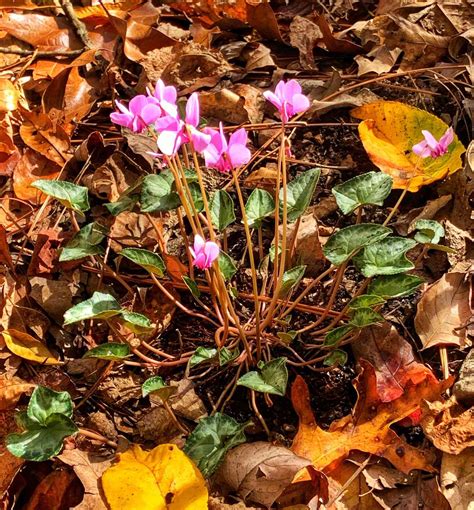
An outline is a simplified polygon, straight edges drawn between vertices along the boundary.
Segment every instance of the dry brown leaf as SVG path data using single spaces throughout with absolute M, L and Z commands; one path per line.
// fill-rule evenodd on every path
M 12 377 L 7 374 L 2 374 L 0 377 L 0 411 L 14 408 L 19 399 L 22 394 L 30 391 L 35 385 L 27 382 L 18 377 L 14 376 Z
M 469 447 L 474 447 L 474 407 L 467 409 L 457 403 L 457 399 L 453 396 L 447 401 L 424 402 L 422 405 L 423 415 L 421 423 L 425 434 L 433 443 L 437 448 L 444 452 L 457 455 Z
M 9 80 L 5 78 L 0 78 L 0 112 L 9 112 L 13 111 L 17 109 L 19 96 L 19 92 L 13 83 Z
M 125 247 L 137 247 L 137 239 L 141 248 L 152 248 L 158 244 L 156 231 L 152 223 L 145 214 L 126 211 L 116 216 L 110 230 L 111 248 L 118 253 Z
M 290 44 L 294 47 L 298 49 L 299 53 L 300 62 L 303 68 L 308 69 L 314 69 L 315 65 L 313 51 L 317 44 L 317 41 L 322 39 L 323 35 L 318 25 L 308 18 L 301 16 L 295 16 L 292 21 L 289 27 Z
M 370 51 L 366 56 L 358 55 L 353 58 L 358 63 L 358 76 L 362 76 L 370 73 L 374 73 L 378 75 L 389 72 L 393 67 L 402 52 L 400 48 L 389 49 L 385 46 L 379 46 Z
M 189 420 L 197 421 L 207 415 L 207 411 L 203 402 L 196 393 L 194 389 L 194 383 L 185 377 L 179 381 L 171 381 L 170 384 L 173 387 L 177 387 L 176 393 L 169 399 L 170 404 L 173 410 L 179 415 Z
M 276 164 L 269 163 L 267 166 L 259 168 L 246 177 L 244 182 L 244 186 L 251 189 L 256 188 L 261 188 L 271 192 L 275 189 L 277 176 L 277 171 Z
M 40 153 L 51 161 L 61 166 L 70 158 L 69 149 L 70 151 L 70 139 L 66 132 L 58 125 L 54 126 L 51 119 L 46 114 L 30 112 L 23 110 L 22 113 L 24 120 L 19 130 L 22 140 L 31 148 Z
M 245 500 L 261 504 L 270 508 L 286 487 L 290 485 L 297 472 L 312 464 L 309 460 L 299 457 L 286 448 L 261 441 L 243 444 L 232 449 L 226 456 L 223 463 L 216 474 L 219 486 L 223 485 L 236 492 Z
M 465 326 L 467 321 L 471 316 L 469 304 L 469 287 L 465 273 L 452 272 L 445 275 L 426 290 L 418 304 L 415 320 L 415 329 L 420 338 L 424 349 L 438 345 L 453 345 L 464 347 L 467 341 Z
M 457 399 L 464 404 L 469 405 L 474 405 L 474 348 L 470 350 L 470 351 L 464 361 L 459 372 L 459 376 L 457 382 L 455 383 L 453 392 Z M 472 292 L 471 299 L 474 299 L 474 290 L 471 289 Z
M 43 203 L 46 199 L 46 195 L 40 192 L 38 189 L 31 187 L 31 183 L 39 179 L 46 179 L 55 180 L 59 175 L 60 169 L 60 165 L 54 163 L 38 152 L 31 149 L 27 148 L 19 161 L 13 172 L 13 189 L 16 195 L 19 199 L 26 200 L 36 205 Z
M 84 487 L 84 497 L 81 503 L 70 510 L 105 510 L 108 508 L 105 503 L 105 498 L 102 492 L 100 482 L 100 478 L 105 470 L 111 465 L 111 460 L 96 456 L 90 453 L 75 449 L 72 450 L 64 450 L 57 458 L 62 462 L 72 467 Z
M 453 455 L 444 453 L 442 459 L 440 476 L 442 492 L 449 502 L 453 510 L 474 510 L 474 473 L 473 469 L 474 463 L 474 448 L 468 448 L 458 455 Z
M 354 383 L 359 396 L 352 414 L 332 423 L 327 432 L 317 425 L 310 404 L 310 397 L 308 388 L 302 377 L 298 376 L 293 384 L 291 392 L 293 406 L 299 417 L 299 428 L 291 449 L 298 455 L 311 459 L 315 468 L 326 473 L 332 473 L 348 455 L 351 450 L 358 450 L 384 457 L 405 474 L 414 469 L 434 470 L 432 464 L 432 455 L 427 451 L 411 447 L 390 428 L 391 424 L 398 422 L 413 413 L 419 406 L 422 399 L 431 400 L 439 399 L 440 394 L 452 383 L 452 379 L 434 384 L 431 378 L 426 378 L 417 384 L 408 384 L 403 395 L 394 401 L 387 403 L 381 402 L 376 385 L 376 374 L 374 368 L 364 360 L 359 360 L 363 370 Z
M 10 252 L 9 244 L 7 238 L 7 232 L 5 228 L 0 224 L 0 264 L 4 264 L 11 269 L 14 273 L 15 269 Z
M 74 488 L 76 477 L 70 470 L 55 470 L 41 479 L 34 489 L 33 493 L 24 508 L 24 510 L 41 510 L 48 507 L 48 510 L 60 510 L 63 508 L 71 508 L 77 501 L 79 496 L 78 491 Z
M 408 475 L 408 476 L 393 468 L 378 463 L 369 465 L 362 471 L 367 484 L 370 488 L 378 490 L 389 489 L 393 489 L 400 485 L 405 485 L 414 481 L 412 475 Z
M 0 176 L 10 176 L 16 168 L 21 157 L 20 153 L 9 134 L 4 131 L 0 131 Z

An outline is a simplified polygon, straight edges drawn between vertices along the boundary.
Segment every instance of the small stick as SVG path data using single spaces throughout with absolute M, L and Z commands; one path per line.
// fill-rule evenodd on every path
M 99 441 L 113 448 L 118 448 L 118 444 L 116 442 L 109 440 L 104 436 L 96 432 L 91 431 L 83 428 L 79 428 L 78 433 L 79 434 L 90 439 L 94 440 Z
M 70 0 L 59 0 L 63 11 L 66 16 L 72 23 L 78 36 L 84 45 L 88 49 L 92 49 L 92 44 L 86 26 L 77 16 L 74 10 L 74 8 Z
M 445 345 L 440 345 L 439 348 L 439 352 L 442 369 L 443 377 L 444 380 L 448 379 L 450 375 L 449 372 L 449 364 L 447 348 Z

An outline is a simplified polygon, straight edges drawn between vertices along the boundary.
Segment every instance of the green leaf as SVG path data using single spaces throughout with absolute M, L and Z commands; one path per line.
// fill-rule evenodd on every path
M 307 265 L 303 265 L 301 266 L 296 266 L 288 270 L 283 274 L 282 283 L 279 294 L 279 297 L 283 297 L 287 295 L 291 288 L 295 287 L 301 280 L 304 275 Z
M 171 396 L 177 392 L 177 387 L 167 386 L 161 376 L 154 376 L 149 378 L 143 383 L 142 388 L 142 396 L 144 397 L 152 393 L 157 395 L 162 401 L 166 402 Z
M 414 224 L 414 228 L 419 231 L 415 234 L 414 238 L 418 243 L 427 244 L 438 244 L 441 239 L 445 235 L 445 231 L 443 227 L 439 222 L 432 220 L 420 219 Z
M 127 327 L 136 334 L 140 334 L 153 329 L 154 325 L 149 318 L 142 314 L 136 312 L 132 312 L 127 310 L 122 310 L 120 314 L 120 318 Z
M 229 280 L 234 276 L 237 271 L 237 267 L 234 261 L 229 255 L 222 251 L 220 251 L 218 258 L 218 265 L 221 272 L 225 280 Z
M 84 354 L 83 358 L 96 358 L 105 360 L 116 361 L 121 360 L 130 355 L 130 348 L 128 344 L 124 344 L 111 342 L 109 343 L 105 343 L 91 349 Z
M 372 277 L 378 275 L 389 275 L 401 273 L 414 268 L 414 264 L 406 258 L 405 253 L 417 244 L 415 240 L 399 237 L 389 237 L 365 247 L 366 248 L 354 257 L 354 262 L 363 275 L 367 277 Z
M 381 276 L 371 281 L 367 290 L 368 294 L 372 294 L 380 296 L 386 299 L 403 297 L 411 294 L 424 282 L 423 279 L 413 275 L 402 274 Z
M 349 309 L 368 308 L 375 306 L 382 305 L 385 303 L 385 299 L 377 295 L 365 294 L 354 298 L 350 301 L 349 305 Z
M 238 348 L 231 350 L 226 347 L 222 347 L 218 352 L 219 365 L 224 366 L 235 359 L 239 356 L 240 352 Z
M 293 222 L 305 212 L 311 201 L 321 172 L 319 168 L 312 168 L 314 169 L 307 170 L 287 184 L 287 207 L 288 221 Z M 280 214 L 281 214 L 283 202 L 283 189 L 281 189 L 279 194 L 280 206 Z
M 204 202 L 200 187 L 198 183 L 193 182 L 189 184 L 189 189 L 194 206 L 194 207 L 198 213 L 203 211 L 204 207 Z M 191 204 L 190 205 L 190 209 L 192 209 Z M 189 204 L 189 199 L 188 202 Z
M 56 455 L 61 451 L 64 439 L 78 432 L 78 428 L 70 418 L 63 414 L 52 414 L 46 420 L 44 425 L 36 424 L 31 428 L 20 434 L 9 434 L 6 439 L 6 444 L 7 448 L 12 455 L 31 461 L 35 461 L 39 462 L 48 460 Z
M 357 176 L 339 185 L 334 186 L 332 192 L 341 211 L 345 214 L 349 214 L 362 205 L 371 204 L 382 206 L 384 201 L 389 195 L 391 191 L 393 182 L 392 178 L 388 175 L 380 172 L 368 172 Z
M 217 230 L 222 231 L 236 219 L 234 207 L 234 203 L 230 195 L 224 190 L 217 190 L 211 197 L 209 204 L 210 212 L 213 225 Z
M 121 309 L 120 305 L 112 295 L 99 292 L 94 292 L 92 297 L 74 306 L 65 312 L 64 317 L 64 325 L 66 325 L 89 319 L 107 319 L 120 313 Z
M 43 179 L 32 182 L 31 186 L 56 199 L 63 205 L 68 208 L 72 209 L 82 214 L 83 213 L 89 210 L 88 188 L 65 181 L 58 181 Z
M 183 449 L 187 456 L 193 460 L 202 473 L 204 477 L 208 478 L 215 472 L 228 450 L 246 441 L 244 430 L 249 423 L 241 424 L 232 418 L 224 414 L 217 412 L 212 416 L 201 419 L 197 426 L 188 438 Z
M 58 392 L 44 386 L 37 386 L 33 392 L 30 399 L 27 410 L 27 417 L 34 422 L 45 425 L 48 418 L 54 414 L 62 414 L 70 418 L 72 417 L 73 411 L 73 403 L 70 394 L 66 391 Z
M 328 346 L 332 346 L 338 344 L 340 340 L 341 340 L 350 332 L 354 330 L 354 325 L 343 325 L 338 327 L 337 327 L 330 331 L 326 334 L 324 344 L 322 345 Z
M 353 313 L 349 323 L 355 327 L 360 328 L 366 327 L 370 325 L 383 322 L 384 320 L 383 316 L 379 313 L 370 308 L 357 308 Z
M 120 255 L 130 260 L 139 265 L 145 269 L 149 272 L 159 277 L 163 277 L 166 268 L 164 262 L 161 257 L 157 254 L 148 250 L 137 248 L 124 248 L 120 253 Z
M 245 374 L 237 381 L 237 385 L 245 386 L 256 391 L 283 396 L 285 395 L 288 378 L 288 371 L 286 365 L 287 358 L 283 357 L 279 357 L 272 360 L 267 363 L 263 363 L 259 364 L 260 371 L 251 371 Z
M 181 202 L 178 193 L 173 189 L 174 179 L 170 170 L 164 170 L 158 175 L 147 175 L 143 180 L 140 200 L 141 204 L 141 209 L 143 212 L 164 211 L 175 209 L 180 206 Z
M 204 362 L 208 362 L 214 360 L 217 355 L 217 349 L 215 348 L 198 347 L 193 354 L 189 360 L 189 367 L 192 368 Z
M 284 343 L 288 345 L 295 339 L 298 334 L 298 332 L 293 330 L 285 332 L 277 332 L 277 335 L 280 340 Z
M 245 205 L 245 211 L 248 223 L 251 228 L 259 228 L 264 218 L 273 214 L 275 210 L 275 201 L 273 196 L 267 191 L 262 189 L 256 188 L 251 193 Z
M 198 299 L 200 298 L 201 293 L 196 282 L 187 276 L 182 275 L 182 278 L 187 287 L 190 291 L 193 296 L 194 297 Z
M 84 226 L 80 231 L 76 233 L 72 239 L 65 245 L 60 254 L 59 261 L 63 262 L 82 259 L 82 258 L 99 254 L 104 251 L 100 244 L 103 240 L 107 230 L 101 225 L 95 222 Z
M 333 351 L 324 359 L 323 365 L 328 366 L 335 366 L 339 365 L 342 366 L 346 364 L 348 357 L 347 352 L 337 349 Z
M 330 237 L 323 248 L 323 252 L 327 259 L 333 264 L 338 266 L 351 258 L 359 250 L 365 246 L 376 242 L 390 235 L 392 229 L 376 224 L 357 224 L 341 229 Z
M 120 197 L 116 202 L 108 203 L 104 204 L 108 211 L 114 216 L 116 216 L 125 211 L 131 211 L 135 207 L 140 197 L 136 194 L 132 194 L 134 195 Z

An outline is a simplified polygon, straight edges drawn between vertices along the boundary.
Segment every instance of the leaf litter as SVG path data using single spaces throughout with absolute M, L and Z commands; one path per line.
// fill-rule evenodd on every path
M 156 6 L 144 1 L 103 2 L 5 2 L 0 9 L 0 279 L 2 287 L 0 302 L 0 414 L 3 438 L 17 454 L 24 446 L 21 438 L 45 437 L 44 445 L 18 459 L 2 446 L 1 486 L 3 507 L 40 508 L 108 508 L 405 508 L 469 509 L 472 504 L 472 371 L 464 360 L 472 342 L 474 304 L 472 270 L 472 147 L 464 154 L 472 126 L 472 73 L 468 61 L 474 23 L 467 2 L 370 2 L 294 2 L 170 2 Z M 135 133 L 110 122 L 110 113 L 137 95 L 153 90 L 159 78 L 178 89 L 177 109 L 184 111 L 186 97 L 199 92 L 203 128 L 223 123 L 226 136 L 245 126 L 253 159 L 238 175 L 246 203 L 254 246 L 249 245 L 233 177 L 202 167 L 202 183 L 185 173 L 193 164 L 193 154 L 184 154 L 182 177 L 194 202 L 183 203 L 175 173 L 160 194 L 144 196 L 144 181 L 170 164 L 152 155 L 157 149 L 150 133 Z M 296 79 L 310 100 L 309 109 L 289 121 L 285 152 L 287 192 L 276 193 L 283 177 L 278 118 L 284 110 L 262 95 L 283 80 Z M 206 280 L 192 263 L 192 207 L 200 209 L 203 234 L 222 248 L 221 269 L 228 280 Z M 235 325 L 234 309 L 248 334 L 255 323 L 255 295 L 260 294 L 263 322 L 276 311 L 279 320 L 264 325 L 261 362 L 253 359 L 259 336 L 250 336 L 249 350 L 239 339 L 239 328 L 217 329 L 225 290 L 228 321 Z M 451 125 L 456 133 L 447 153 L 435 158 L 421 158 L 413 149 L 430 132 L 437 143 Z M 75 322 L 63 318 L 96 293 L 108 296 L 112 309 L 94 308 Z M 392 231 L 409 240 L 410 251 L 388 262 L 381 255 L 394 241 Z M 357 224 L 384 223 L 388 239 L 370 240 Z M 171 398 L 141 391 L 145 381 L 159 377 Z M 140 265 L 125 252 L 139 248 L 160 263 Z M 420 240 L 419 221 L 433 229 L 446 237 Z M 207 352 L 199 364 L 190 363 L 198 348 Z M 283 263 L 281 287 L 268 292 L 279 278 L 278 263 Z M 212 213 L 208 219 L 202 191 L 207 192 Z M 277 243 L 288 236 L 284 258 Z M 71 406 L 59 395 L 66 390 L 72 395 Z M 270 228 L 279 209 L 280 220 L 274 232 Z M 45 463 L 47 449 L 58 456 Z M 369 305 L 356 310 L 353 299 Z M 453 397 L 446 394 L 457 377 Z M 399 277 L 409 267 L 411 280 Z

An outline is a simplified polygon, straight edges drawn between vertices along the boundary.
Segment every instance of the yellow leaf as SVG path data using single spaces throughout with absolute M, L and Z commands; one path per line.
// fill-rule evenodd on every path
M 435 159 L 429 157 L 424 159 L 416 155 L 412 150 L 413 146 L 423 140 L 422 130 L 429 130 L 437 140 L 443 135 L 448 127 L 441 119 L 423 110 L 395 101 L 380 101 L 355 108 L 351 113 L 355 118 L 364 120 L 359 125 L 359 133 L 364 147 L 373 163 L 383 172 L 393 177 L 395 189 L 407 189 L 412 192 L 416 192 L 423 186 L 444 178 L 460 169 L 462 165 L 461 156 L 466 150 L 455 134 L 454 139 L 445 155 Z
M 8 349 L 13 353 L 22 358 L 32 361 L 47 365 L 54 365 L 63 363 L 60 360 L 56 359 L 43 343 L 26 333 L 12 329 L 8 329 L 1 333 Z
M 124 453 L 119 456 L 119 462 L 105 471 L 102 477 L 102 486 L 111 510 L 207 510 L 208 493 L 205 482 L 199 470 L 194 464 L 175 444 L 162 444 L 148 452 L 142 450 L 140 446 L 134 445 Z

